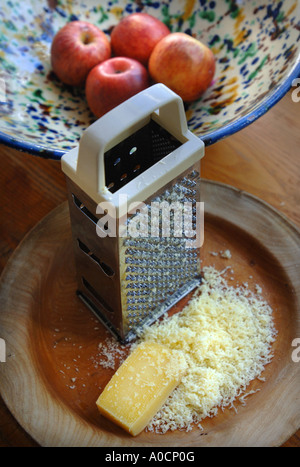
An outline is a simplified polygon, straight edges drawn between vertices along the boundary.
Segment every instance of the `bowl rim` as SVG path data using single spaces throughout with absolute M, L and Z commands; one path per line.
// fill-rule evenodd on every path
M 276 85 L 266 100 L 252 111 L 245 115 L 241 118 L 234 121 L 217 130 L 211 132 L 205 135 L 201 138 L 207 147 L 208 146 L 220 140 L 241 130 L 265 114 L 288 93 L 292 86 L 293 81 L 300 76 L 300 51 L 299 53 L 296 62 L 290 71 L 285 81 Z
M 253 110 L 245 115 L 243 117 L 229 123 L 223 127 L 198 137 L 204 142 L 205 146 L 209 146 L 243 129 L 255 121 L 262 116 L 274 106 L 278 102 L 282 99 L 292 86 L 293 81 L 300 76 L 300 50 L 296 60 L 296 61 L 285 80 L 274 87 L 274 89 L 264 102 Z M 60 160 L 63 155 L 70 150 L 55 149 L 51 149 L 46 146 L 23 141 L 13 136 L 0 131 L 0 144 L 7 146 L 26 153 L 47 159 Z

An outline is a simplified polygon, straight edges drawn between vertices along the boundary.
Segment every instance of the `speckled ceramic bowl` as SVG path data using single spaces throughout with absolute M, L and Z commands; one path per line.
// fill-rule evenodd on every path
M 186 110 L 189 128 L 209 145 L 241 129 L 262 115 L 286 93 L 300 73 L 299 55 L 300 51 L 300 0 L 267 1 L 241 0 L 210 1 L 206 0 L 107 0 L 103 1 L 79 0 L 0 0 L 0 58 L 1 62 L 0 77 L 0 142 L 33 154 L 56 159 L 76 145 L 84 129 L 92 123 L 94 119 L 87 106 L 83 89 L 69 88 L 58 81 L 51 70 L 50 59 L 50 47 L 53 36 L 66 22 L 78 19 L 90 21 L 97 25 L 109 36 L 113 26 L 125 15 L 138 11 L 143 11 L 158 17 L 168 25 L 172 32 L 179 31 L 191 34 L 210 46 L 218 60 L 214 80 L 201 99 L 190 104 Z

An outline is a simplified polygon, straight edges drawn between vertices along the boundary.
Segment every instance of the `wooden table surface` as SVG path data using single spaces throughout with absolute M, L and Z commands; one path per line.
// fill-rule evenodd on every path
M 202 177 L 229 184 L 259 197 L 278 209 L 300 228 L 300 103 L 293 102 L 290 91 L 280 102 L 261 118 L 238 133 L 206 149 L 206 154 L 202 162 Z M 29 230 L 55 207 L 66 200 L 66 187 L 64 178 L 58 161 L 47 160 L 17 151 L 0 144 L 1 171 L 0 176 L 0 196 L 1 202 L 0 225 L 0 272 L 4 269 L 8 260 L 21 240 Z M 0 447 L 32 447 L 37 446 L 36 442 L 20 427 L 0 397 Z M 282 446 L 287 447 L 300 447 L 300 429 Z

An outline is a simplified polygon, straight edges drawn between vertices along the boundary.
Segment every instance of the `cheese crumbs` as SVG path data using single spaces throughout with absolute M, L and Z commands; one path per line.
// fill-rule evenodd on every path
M 147 430 L 164 433 L 170 430 L 180 429 L 188 431 L 196 424 L 201 428 L 201 421 L 207 416 L 211 417 L 217 414 L 218 409 L 233 405 L 234 400 L 240 397 L 244 404 L 245 391 L 248 384 L 262 373 L 266 364 L 272 360 L 271 345 L 276 337 L 271 308 L 261 297 L 256 295 L 247 288 L 242 286 L 237 288 L 228 285 L 223 275 L 212 267 L 204 268 L 204 280 L 186 307 L 180 312 L 146 329 L 139 342 L 151 342 L 164 345 L 180 354 L 187 365 L 187 370 L 180 383 L 148 425 Z

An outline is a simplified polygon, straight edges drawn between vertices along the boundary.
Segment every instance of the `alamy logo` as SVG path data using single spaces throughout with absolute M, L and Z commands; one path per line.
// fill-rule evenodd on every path
M 0 362 L 6 362 L 6 347 L 5 340 L 1 338 L 0 339 Z
M 0 104 L 2 103 L 6 103 L 7 99 L 6 98 L 6 82 L 2 75 L 1 77 L 0 75 Z
M 292 342 L 292 346 L 297 348 L 292 352 L 292 361 L 296 363 L 300 362 L 300 338 L 295 338 Z
M 297 78 L 293 80 L 292 85 L 292 86 L 296 88 L 292 91 L 292 98 L 293 102 L 297 103 L 300 102 L 300 78 Z
M 164 200 L 159 202 L 154 201 L 147 205 L 142 202 L 134 202 L 127 206 L 127 195 L 120 195 L 125 202 L 125 206 L 122 224 L 118 226 L 115 207 L 110 202 L 103 202 L 98 204 L 96 213 L 102 215 L 97 224 L 96 231 L 98 236 L 103 238 L 107 236 L 112 237 L 150 238 L 169 237 L 184 238 L 185 242 L 186 248 L 198 248 L 202 246 L 204 237 L 204 202 L 195 202 L 197 203 L 174 201 L 171 203 Z

